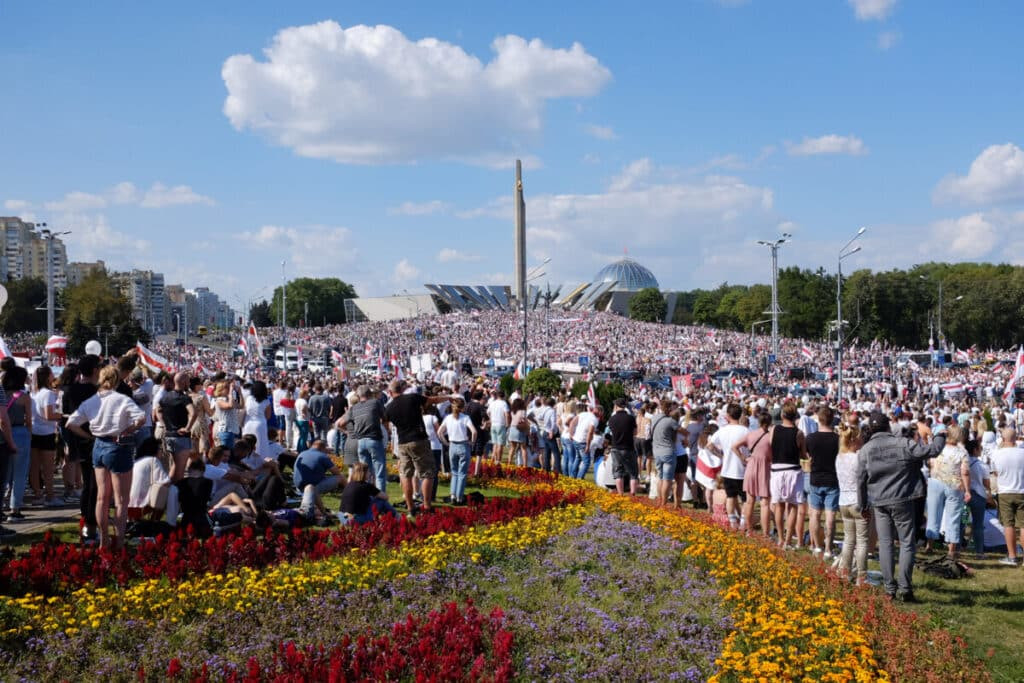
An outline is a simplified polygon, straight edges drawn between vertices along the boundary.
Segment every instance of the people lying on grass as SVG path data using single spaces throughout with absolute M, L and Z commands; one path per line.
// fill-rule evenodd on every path
M 340 510 L 350 522 L 357 523 L 364 523 L 372 520 L 377 516 L 388 514 L 393 515 L 398 514 L 388 501 L 387 493 L 379 490 L 371 481 L 370 469 L 364 462 L 353 465 L 351 478 L 342 491 Z
M 213 482 L 211 497 L 218 500 L 230 493 L 236 493 L 240 498 L 251 497 L 251 493 L 248 487 L 257 480 L 254 472 L 245 469 L 231 462 L 233 449 L 223 446 L 217 446 L 212 448 L 206 459 L 206 465 L 203 476 Z M 235 445 L 242 452 L 246 452 L 246 443 L 244 439 L 240 439 Z
M 242 498 L 234 493 L 229 493 L 208 510 L 210 516 L 215 518 L 215 512 L 218 510 L 224 510 L 231 513 L 241 515 L 241 522 L 249 524 L 254 523 L 259 513 L 259 511 L 254 500 L 250 498 Z

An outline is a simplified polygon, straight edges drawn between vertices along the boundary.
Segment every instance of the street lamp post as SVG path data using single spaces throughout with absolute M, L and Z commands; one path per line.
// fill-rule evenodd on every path
M 944 281 L 938 278 L 938 292 L 937 321 L 937 328 L 939 345 L 939 349 L 944 352 L 946 347 L 943 326 Z M 928 281 L 930 278 L 921 274 L 919 278 L 924 281 Z M 953 300 L 958 301 L 963 299 L 963 295 L 959 295 Z
M 842 260 L 862 250 L 860 245 L 850 249 L 854 242 L 866 232 L 866 227 L 861 227 L 853 238 L 847 242 L 839 252 L 837 262 L 837 319 L 836 323 L 837 345 L 837 377 L 838 381 L 837 396 L 837 404 L 841 402 L 843 397 L 843 354 L 844 342 L 842 329 L 843 325 L 842 310 Z
M 47 223 L 40 223 L 36 225 L 44 228 L 39 232 L 45 241 L 45 250 L 47 281 L 47 301 L 46 305 L 47 317 L 47 330 L 48 338 L 55 334 L 55 294 L 54 271 L 53 239 L 57 237 L 70 234 L 71 231 L 53 232 L 47 228 Z
M 286 280 L 285 269 L 286 261 L 282 260 L 281 264 L 282 272 L 282 296 L 281 319 L 282 343 L 283 349 L 286 353 L 287 347 L 287 333 L 286 310 Z
M 772 354 L 776 360 L 779 352 L 778 341 L 778 317 L 779 313 L 777 284 L 778 280 L 778 250 L 781 245 L 787 242 L 792 235 L 789 233 L 783 233 L 782 237 L 778 239 L 770 241 L 766 240 L 759 240 L 756 244 L 767 247 L 771 250 L 772 260 L 772 300 L 771 304 L 772 336 Z

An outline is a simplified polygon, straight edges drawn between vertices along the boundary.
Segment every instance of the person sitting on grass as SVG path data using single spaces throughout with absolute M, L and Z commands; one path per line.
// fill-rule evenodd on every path
M 341 496 L 341 510 L 351 522 L 359 524 L 371 521 L 376 517 L 387 514 L 396 515 L 396 510 L 389 504 L 387 493 L 381 491 L 370 481 L 371 477 L 369 467 L 364 463 L 358 463 L 353 466 L 351 478 L 343 490 Z
M 327 446 L 325 441 L 318 439 L 313 442 L 311 448 L 299 454 L 294 467 L 294 487 L 303 495 L 299 510 L 306 518 L 313 518 L 317 510 L 323 511 L 321 496 L 337 489 L 346 483 L 339 469 L 327 453 Z
M 189 461 L 186 468 L 185 477 L 174 484 L 178 491 L 178 500 L 182 515 L 179 527 L 200 538 L 205 538 L 210 536 L 212 532 L 208 512 L 213 486 L 213 481 L 205 477 L 206 464 L 201 459 L 194 459 Z

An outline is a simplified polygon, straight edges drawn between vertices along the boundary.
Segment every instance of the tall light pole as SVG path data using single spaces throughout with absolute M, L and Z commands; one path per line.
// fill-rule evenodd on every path
M 285 352 L 287 348 L 287 334 L 286 311 L 286 282 L 285 269 L 286 261 L 282 260 L 281 264 L 282 272 L 282 295 L 281 318 L 282 342 Z
M 40 223 L 36 225 L 44 227 L 40 233 L 45 242 L 45 252 L 47 279 L 47 301 L 46 305 L 47 317 L 47 330 L 48 338 L 55 334 L 55 294 L 53 240 L 57 237 L 70 234 L 71 231 L 53 232 L 47 228 L 47 223 Z
M 842 260 L 862 250 L 861 245 L 851 248 L 857 239 L 866 232 L 866 227 L 861 227 L 853 238 L 849 240 L 839 252 L 837 262 L 837 319 L 836 324 L 837 342 L 837 376 L 838 380 L 837 399 L 837 404 L 842 401 L 843 383 L 843 354 L 844 342 L 842 328 L 843 328 L 842 307 Z
M 778 344 L 778 317 L 779 313 L 777 284 L 778 280 L 778 250 L 781 245 L 787 242 L 792 235 L 788 233 L 783 233 L 781 238 L 772 241 L 760 240 L 756 244 L 767 247 L 771 250 L 772 260 L 772 300 L 771 304 L 772 328 L 772 355 L 777 360 L 779 351 Z
M 938 279 L 938 296 L 937 319 L 937 328 L 939 344 L 939 349 L 944 352 L 946 347 L 942 319 L 943 321 L 944 283 L 943 279 Z M 920 274 L 919 278 L 924 281 L 930 280 L 931 278 Z M 955 298 L 956 301 L 962 300 L 963 296 L 961 295 Z

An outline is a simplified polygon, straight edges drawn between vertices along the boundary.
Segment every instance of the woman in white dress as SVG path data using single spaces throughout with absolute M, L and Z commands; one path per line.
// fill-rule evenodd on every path
M 272 405 L 268 398 L 268 392 L 266 384 L 262 381 L 255 381 L 252 386 L 250 394 L 245 398 L 245 420 L 242 430 L 243 435 L 250 434 L 256 436 L 257 442 L 255 451 L 260 457 L 267 458 L 272 457 L 272 453 L 269 447 L 268 422 Z

